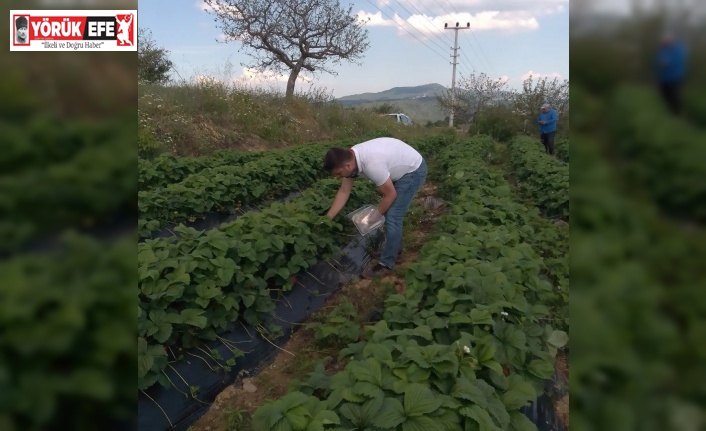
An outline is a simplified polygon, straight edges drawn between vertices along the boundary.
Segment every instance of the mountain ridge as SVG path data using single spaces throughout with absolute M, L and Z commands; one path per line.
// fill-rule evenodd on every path
M 411 99 L 425 97 L 436 97 L 436 95 L 446 91 L 447 88 L 437 83 L 432 83 L 417 86 L 395 87 L 379 92 L 369 92 L 345 96 L 335 99 L 340 102 L 363 101 L 367 102 L 374 101 L 406 99 Z
M 439 107 L 437 103 L 437 95 L 447 91 L 446 87 L 436 83 L 431 83 L 417 86 L 395 87 L 379 92 L 369 92 L 345 96 L 335 99 L 344 106 L 352 106 L 364 108 L 372 108 L 384 104 L 389 104 L 395 106 L 401 112 L 410 116 L 415 123 L 424 123 L 428 121 L 437 121 L 442 120 L 447 116 Z

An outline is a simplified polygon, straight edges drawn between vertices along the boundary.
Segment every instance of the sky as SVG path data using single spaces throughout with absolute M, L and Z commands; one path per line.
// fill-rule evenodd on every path
M 341 6 L 353 5 L 352 13 L 365 20 L 370 45 L 360 64 L 344 62 L 333 67 L 337 74 L 300 75 L 296 85 L 298 91 L 319 89 L 338 97 L 368 92 L 379 92 L 395 87 L 421 85 L 435 83 L 450 87 L 452 80 L 452 51 L 454 30 L 443 30 L 445 22 L 452 28 L 458 22 L 462 28 L 470 22 L 470 29 L 458 31 L 459 58 L 456 73 L 456 83 L 473 73 L 484 73 L 493 79 L 506 80 L 508 89 L 521 88 L 522 81 L 528 76 L 569 79 L 569 0 L 343 0 Z M 285 89 L 287 76 L 254 71 L 240 65 L 251 61 L 250 57 L 239 51 L 240 43 L 236 41 L 223 42 L 226 38 L 202 0 L 140 0 L 137 25 L 150 30 L 157 45 L 168 50 L 176 72 L 171 74 L 176 80 L 195 81 L 205 77 L 252 86 Z

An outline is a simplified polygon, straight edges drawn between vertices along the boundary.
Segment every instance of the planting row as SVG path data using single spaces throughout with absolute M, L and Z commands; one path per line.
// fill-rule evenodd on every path
M 8 122 L 0 121 L 0 147 L 3 151 L 0 155 L 0 172 L 4 175 L 15 174 L 27 169 L 39 169 L 69 160 L 85 149 L 102 145 L 113 138 L 116 130 L 122 130 L 126 124 L 130 124 L 134 143 L 134 128 L 135 118 L 134 113 L 121 119 L 98 122 L 94 120 L 68 120 L 59 118 L 52 115 L 34 115 L 24 123 Z
M 702 222 L 706 220 L 706 183 L 703 179 L 706 175 L 706 145 L 706 133 L 700 129 L 694 128 L 682 120 L 673 118 L 663 106 L 662 101 L 652 91 L 634 87 L 626 86 L 617 91 L 611 105 L 611 129 L 616 136 L 609 150 L 619 155 L 624 161 L 623 167 L 627 172 L 629 177 L 639 189 L 643 189 L 659 203 L 665 210 L 678 216 Z
M 161 154 L 151 159 L 138 159 L 138 186 L 140 191 L 165 187 L 171 184 L 179 183 L 191 175 L 196 174 L 208 168 L 216 168 L 222 166 L 238 166 L 258 159 L 263 156 L 268 157 L 274 154 L 291 152 L 291 150 L 279 150 L 255 152 L 232 150 L 220 150 L 208 156 L 192 157 L 184 157 L 166 153 Z M 325 143 L 329 145 L 335 145 L 346 146 L 354 144 L 358 141 L 351 139 L 347 139 L 339 141 Z M 308 144 L 310 146 L 324 145 L 324 142 Z
M 194 219 L 210 211 L 217 211 L 231 213 L 243 205 L 258 204 L 298 189 L 304 188 L 326 175 L 321 166 L 325 151 L 334 146 L 346 146 L 352 143 L 347 140 L 307 146 L 285 151 L 272 151 L 264 153 L 256 160 L 239 166 L 229 165 L 204 169 L 178 183 L 139 193 L 139 210 L 138 229 L 140 237 L 144 238 L 167 224 L 183 222 Z M 453 138 L 441 136 L 416 140 L 409 143 L 423 152 L 433 151 Z
M 108 129 L 109 135 L 102 129 L 84 136 L 83 148 L 65 160 L 43 166 L 39 165 L 14 174 L 0 176 L 0 212 L 3 216 L 0 226 L 0 254 L 15 252 L 30 241 L 69 227 L 89 227 L 100 223 L 102 219 L 122 210 L 135 211 L 135 195 L 137 191 L 134 174 L 135 152 L 130 150 L 129 143 L 134 142 L 135 124 L 119 129 Z
M 567 164 L 551 156 L 547 155 L 535 139 L 524 136 L 520 136 L 513 139 L 508 145 L 510 156 L 510 166 L 513 171 L 513 176 L 521 194 L 527 198 L 548 218 L 557 218 L 568 222 L 569 216 L 569 168 Z
M 293 190 L 308 186 L 325 174 L 320 168 L 327 146 L 322 145 L 303 147 L 288 151 L 272 151 L 251 162 L 241 165 L 228 165 L 204 169 L 187 177 L 183 181 L 160 188 L 138 192 L 140 236 L 147 236 L 149 232 L 156 230 L 162 225 L 188 221 L 210 211 L 222 211 L 231 213 L 243 204 L 256 204 Z
M 145 191 L 151 189 L 158 188 L 182 181 L 190 175 L 197 173 L 205 169 L 228 165 L 237 166 L 254 160 L 267 153 L 263 152 L 251 152 L 241 151 L 221 150 L 209 156 L 193 157 L 182 157 L 167 153 L 161 154 L 152 159 L 138 159 L 138 185 L 139 191 Z
M 569 139 L 562 139 L 556 143 L 555 150 L 556 157 L 564 162 L 569 163 Z
M 504 177 L 502 172 L 479 160 L 470 160 L 471 165 L 465 169 L 459 168 L 454 172 L 436 179 L 441 183 L 440 192 L 445 199 L 458 201 L 451 206 L 451 213 L 437 224 L 443 231 L 448 231 L 457 226 L 465 226 L 469 227 L 490 225 L 510 229 L 517 233 L 519 241 L 529 244 L 543 260 L 542 271 L 555 288 L 555 294 L 551 303 L 552 313 L 558 320 L 555 325 L 563 329 L 568 329 L 569 259 L 569 228 L 565 225 L 557 225 L 541 216 L 537 209 L 518 203 L 513 196 L 512 189 Z M 475 137 L 472 144 L 477 146 L 478 156 L 484 160 L 492 156 L 494 149 L 491 137 Z M 467 189 L 468 176 L 473 176 L 476 181 L 482 182 L 483 187 Z M 440 162 L 451 163 L 453 154 L 447 154 L 447 159 L 442 158 Z
M 322 180 L 298 198 L 286 203 L 276 203 L 259 213 L 249 213 L 217 229 L 204 232 L 182 227 L 178 228 L 180 237 L 146 241 L 138 245 L 139 307 L 139 344 L 138 376 L 140 389 L 145 389 L 166 376 L 161 371 L 166 365 L 166 353 L 164 347 L 191 348 L 206 340 L 216 340 L 218 334 L 229 330 L 241 320 L 251 326 L 263 324 L 274 308 L 272 290 L 292 289 L 294 275 L 326 257 L 342 244 L 343 225 L 324 216 L 339 184 L 339 180 Z M 345 210 L 352 210 L 376 199 L 375 189 L 370 185 L 361 184 L 354 189 Z
M 572 294 L 572 319 L 592 324 L 581 326 L 573 338 L 586 354 L 579 354 L 572 358 L 572 403 L 579 407 L 571 411 L 572 426 L 583 429 L 612 427 L 628 430 L 639 430 L 651 428 L 669 429 L 674 418 L 703 402 L 703 382 L 706 377 L 703 362 L 706 357 L 702 341 L 706 335 L 703 319 L 705 313 L 703 261 L 706 254 L 706 233 L 702 227 L 685 227 L 662 217 L 656 204 L 635 193 L 635 186 L 622 170 L 616 169 L 601 153 L 612 149 L 613 143 L 584 134 L 572 136 L 578 167 L 572 175 L 572 198 L 574 202 L 572 230 L 578 233 L 571 245 L 573 255 L 572 272 L 575 277 Z M 633 396 L 639 387 L 640 397 Z
M 567 341 L 565 332 L 553 330 L 545 321 L 551 311 L 543 303 L 553 300 L 551 285 L 540 278 L 541 260 L 528 245 L 520 242 L 517 233 L 503 227 L 446 224 L 446 229 L 437 240 L 425 245 L 417 262 L 410 266 L 406 279 L 407 295 L 394 295 L 386 301 L 384 320 L 366 330 L 366 341 L 353 344 L 340 352 L 339 359 L 347 361 L 344 370 L 327 379 L 318 378 L 305 381 L 284 397 L 258 409 L 253 418 L 254 428 L 265 431 L 279 429 L 299 430 L 316 429 L 437 430 L 441 431 L 484 430 L 537 430 L 519 410 L 543 390 L 544 380 L 553 375 L 553 356 Z M 491 197 L 494 187 L 485 176 L 475 174 L 482 165 L 479 154 L 491 148 L 475 140 L 455 147 L 442 164 L 463 189 L 488 191 Z M 453 199 L 458 205 L 466 197 L 460 194 Z
M 86 237 L 73 236 L 63 238 L 61 252 L 28 255 L 1 262 L 0 271 L 3 275 L 3 287 L 0 291 L 0 326 L 4 329 L 0 340 L 0 428 L 9 431 L 52 428 L 58 422 L 73 430 L 95 428 L 97 423 L 117 427 L 119 421 L 131 421 L 136 413 L 134 387 L 135 329 L 135 235 L 113 242 L 98 242 Z

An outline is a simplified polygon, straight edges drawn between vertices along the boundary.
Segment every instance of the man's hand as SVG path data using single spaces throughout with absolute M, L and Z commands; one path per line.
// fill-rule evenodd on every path
M 331 220 L 333 218 L 327 215 L 325 216 L 320 216 L 315 223 L 315 225 L 320 225 L 325 224 Z
M 547 122 L 543 120 L 539 122 L 541 123 L 539 124 L 545 125 L 546 123 Z

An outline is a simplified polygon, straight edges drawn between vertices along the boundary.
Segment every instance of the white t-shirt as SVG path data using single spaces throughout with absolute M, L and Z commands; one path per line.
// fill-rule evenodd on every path
M 373 139 L 356 145 L 351 148 L 355 155 L 358 168 L 360 175 L 371 180 L 378 187 L 385 183 L 389 177 L 394 182 L 406 174 L 414 171 L 422 165 L 423 157 L 415 149 L 398 139 L 385 137 Z

